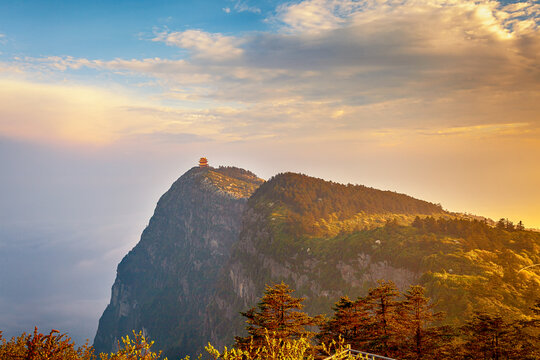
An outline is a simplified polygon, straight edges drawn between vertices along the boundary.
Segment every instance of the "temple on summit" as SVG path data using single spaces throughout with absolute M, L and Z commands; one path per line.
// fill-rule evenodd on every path
M 210 165 L 208 165 L 208 161 L 205 157 L 201 157 L 199 161 L 199 167 L 202 168 L 206 168 Z

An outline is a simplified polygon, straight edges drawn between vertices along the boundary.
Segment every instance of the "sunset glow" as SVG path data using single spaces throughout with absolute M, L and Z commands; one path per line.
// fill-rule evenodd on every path
M 246 168 L 264 179 L 288 170 L 344 183 L 354 183 L 399 192 L 440 204 L 447 210 L 523 222 L 527 228 L 540 228 L 540 5 L 537 1 L 469 0 L 312 0 L 279 1 L 239 0 L 177 1 L 45 2 L 28 0 L 0 3 L 0 167 L 6 170 L 0 177 L 0 224 L 21 239 L 39 224 L 53 235 L 60 229 L 76 238 L 85 236 L 70 230 L 86 220 L 100 222 L 101 245 L 110 258 L 101 255 L 82 260 L 97 268 L 102 260 L 110 266 L 138 239 L 124 237 L 121 243 L 113 243 L 121 229 L 137 234 L 151 213 L 159 194 L 177 177 L 206 156 L 212 166 L 231 165 Z M 53 214 L 66 217 L 56 222 Z

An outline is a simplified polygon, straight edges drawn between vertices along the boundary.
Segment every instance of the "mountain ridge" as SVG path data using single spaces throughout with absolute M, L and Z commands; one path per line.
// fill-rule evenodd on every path
M 440 302 L 445 302 L 449 310 L 449 322 L 459 322 L 459 314 L 473 311 L 475 306 L 509 311 L 517 316 L 531 303 L 519 291 L 530 295 L 540 290 L 540 277 L 533 272 L 516 275 L 518 265 L 540 262 L 540 234 L 494 227 L 486 221 L 470 220 L 443 210 L 441 206 L 390 191 L 383 191 L 359 185 L 345 185 L 294 173 L 278 174 L 265 182 L 249 172 L 238 168 L 193 168 L 177 180 L 159 202 L 152 218 L 139 243 L 121 262 L 109 305 L 102 316 L 94 344 L 101 351 L 111 347 L 128 327 L 146 331 L 169 357 L 197 354 L 208 341 L 218 346 L 229 345 L 235 335 L 242 334 L 243 323 L 238 313 L 254 305 L 267 283 L 288 282 L 306 301 L 306 310 L 312 314 L 328 312 L 332 304 L 342 295 L 363 296 L 378 279 L 393 280 L 401 290 L 414 283 L 427 286 L 428 294 Z M 121 313 L 122 295 L 128 305 L 145 311 Z M 499 300 L 491 301 L 486 283 L 500 286 L 493 296 Z M 140 273 L 142 278 L 133 277 L 134 284 L 129 284 L 130 277 Z M 498 265 L 506 261 L 507 268 Z M 138 292 L 137 287 L 149 287 Z M 472 293 L 465 297 L 464 289 Z M 515 281 L 515 286 L 504 282 Z

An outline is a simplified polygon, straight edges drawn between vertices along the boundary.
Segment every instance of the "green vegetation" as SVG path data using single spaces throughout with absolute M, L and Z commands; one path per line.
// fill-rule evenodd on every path
M 393 218 L 397 215 L 424 215 L 443 214 L 442 206 L 415 199 L 406 195 L 388 191 L 383 191 L 359 185 L 344 185 L 300 174 L 290 173 L 277 175 L 259 187 L 249 201 L 253 207 L 266 213 L 268 217 L 285 223 L 285 231 L 294 238 L 307 235 L 312 236 L 325 235 L 332 232 L 332 224 L 337 223 L 352 229 L 362 229 L 374 222 L 380 223 Z
M 331 237 L 305 237 L 296 238 L 284 228 L 278 228 L 270 221 L 268 226 L 272 228 L 273 242 L 259 242 L 258 249 L 282 263 L 287 263 L 299 274 L 306 270 L 304 264 L 311 262 L 317 264 L 317 271 L 306 275 L 323 288 L 337 292 L 344 291 L 357 295 L 367 292 L 367 288 L 351 287 L 351 281 L 344 278 L 339 267 L 348 266 L 356 269 L 356 278 L 361 278 L 364 273 L 358 263 L 359 259 L 366 258 L 372 264 L 381 264 L 408 271 L 415 276 L 419 284 L 426 288 L 426 294 L 435 300 L 437 310 L 447 312 L 446 324 L 459 325 L 476 311 L 503 313 L 514 318 L 523 318 L 540 292 L 540 267 L 530 266 L 540 263 L 540 233 L 513 228 L 489 225 L 486 221 L 440 217 L 418 217 L 409 224 L 401 224 L 396 221 L 390 221 L 377 228 L 344 233 Z M 311 305 L 317 296 L 306 290 L 303 294 L 309 298 L 309 310 L 322 311 L 321 306 L 315 307 Z M 362 280 L 370 286 L 375 284 L 367 280 Z

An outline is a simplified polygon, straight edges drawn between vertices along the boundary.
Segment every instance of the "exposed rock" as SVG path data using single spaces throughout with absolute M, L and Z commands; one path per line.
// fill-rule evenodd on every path
M 118 339 L 134 330 L 144 330 L 148 336 L 156 341 L 156 348 L 164 349 L 164 354 L 173 358 L 180 352 L 188 354 L 200 350 L 201 326 L 204 322 L 205 312 L 220 270 L 228 260 L 233 243 L 237 240 L 241 225 L 241 215 L 245 208 L 247 199 L 262 181 L 252 174 L 243 170 L 231 168 L 193 168 L 176 181 L 160 199 L 153 215 L 138 244 L 127 254 L 118 267 L 116 280 L 112 288 L 111 301 L 100 320 L 94 343 L 97 352 L 108 352 L 113 350 Z

